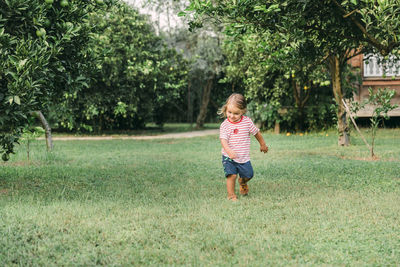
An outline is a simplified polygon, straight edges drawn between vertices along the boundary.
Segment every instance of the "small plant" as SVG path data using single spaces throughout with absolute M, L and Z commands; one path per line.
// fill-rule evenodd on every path
M 45 133 L 45 130 L 41 127 L 31 127 L 27 126 L 23 131 L 22 138 L 26 139 L 27 141 L 27 156 L 28 162 L 30 159 L 30 142 L 41 136 Z
M 363 108 L 367 105 L 373 106 L 373 111 L 371 119 L 370 118 L 371 124 L 371 146 L 369 146 L 372 158 L 376 158 L 374 151 L 374 147 L 376 135 L 377 130 L 380 123 L 385 119 L 389 119 L 388 112 L 398 107 L 398 104 L 391 104 L 390 101 L 396 94 L 395 90 L 390 90 L 387 88 L 384 89 L 380 88 L 374 93 L 372 89 L 373 88 L 369 88 L 369 97 L 360 104 L 358 103 L 353 103 L 353 112 L 357 112 L 359 110 Z

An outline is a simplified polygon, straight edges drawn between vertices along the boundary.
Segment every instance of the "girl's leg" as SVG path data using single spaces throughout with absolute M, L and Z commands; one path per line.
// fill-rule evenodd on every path
M 238 180 L 239 184 L 245 184 L 250 180 L 252 179 L 250 178 L 239 178 Z
M 237 196 L 235 194 L 235 186 L 237 175 L 233 174 L 227 176 L 226 181 L 228 195 L 228 199 L 235 200 L 237 200 Z
M 247 163 L 241 164 L 238 165 L 240 178 L 238 180 L 240 187 L 240 191 L 239 189 L 240 194 L 244 196 L 248 194 L 249 192 L 249 188 L 247 184 L 248 181 L 253 177 L 254 173 L 250 160 Z

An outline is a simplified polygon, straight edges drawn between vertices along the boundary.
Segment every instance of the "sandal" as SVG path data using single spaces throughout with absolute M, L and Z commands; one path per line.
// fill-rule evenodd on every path
M 241 184 L 240 187 L 240 194 L 244 196 L 248 195 L 249 190 L 249 186 L 246 184 Z
M 243 180 L 245 179 L 239 178 L 238 180 L 240 187 L 240 191 L 239 189 L 240 194 L 244 196 L 248 195 L 249 191 L 249 187 L 245 181 Z

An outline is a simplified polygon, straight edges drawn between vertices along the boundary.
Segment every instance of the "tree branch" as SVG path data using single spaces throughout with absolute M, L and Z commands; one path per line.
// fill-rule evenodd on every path
M 356 9 L 347 14 L 343 15 L 343 18 L 346 18 L 350 16 L 354 13 L 358 11 L 358 9 Z
M 30 112 L 30 114 L 39 119 L 45 131 L 46 142 L 47 150 L 50 151 L 53 149 L 53 144 L 52 140 L 51 129 L 47 121 L 41 111 L 34 111 Z
M 300 105 L 301 104 L 300 101 L 299 95 L 297 90 L 297 86 L 295 81 L 296 80 L 292 79 L 292 86 L 294 94 L 295 100 L 297 105 Z
M 375 47 L 380 51 L 382 55 L 386 55 L 390 50 L 379 42 L 379 41 L 369 34 L 365 28 L 355 17 L 350 15 L 349 17 L 353 23 L 357 26 L 364 35 L 366 37 L 365 40 L 366 41 Z M 338 0 L 332 0 L 335 5 L 339 8 L 342 13 L 346 15 L 346 10 L 336 1 Z
M 307 92 L 306 96 L 303 100 L 301 104 L 302 104 L 302 107 L 304 107 L 310 96 L 309 90 L 307 90 Z

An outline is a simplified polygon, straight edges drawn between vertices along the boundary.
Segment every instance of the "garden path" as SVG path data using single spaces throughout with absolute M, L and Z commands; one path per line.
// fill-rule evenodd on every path
M 71 140 L 112 140 L 125 139 L 140 140 L 163 139 L 189 138 L 196 137 L 212 135 L 219 133 L 219 129 L 211 129 L 207 130 L 194 131 L 178 133 L 173 133 L 157 135 L 132 136 L 124 135 L 97 136 L 64 136 L 52 137 L 52 140 L 66 140 L 64 141 Z

